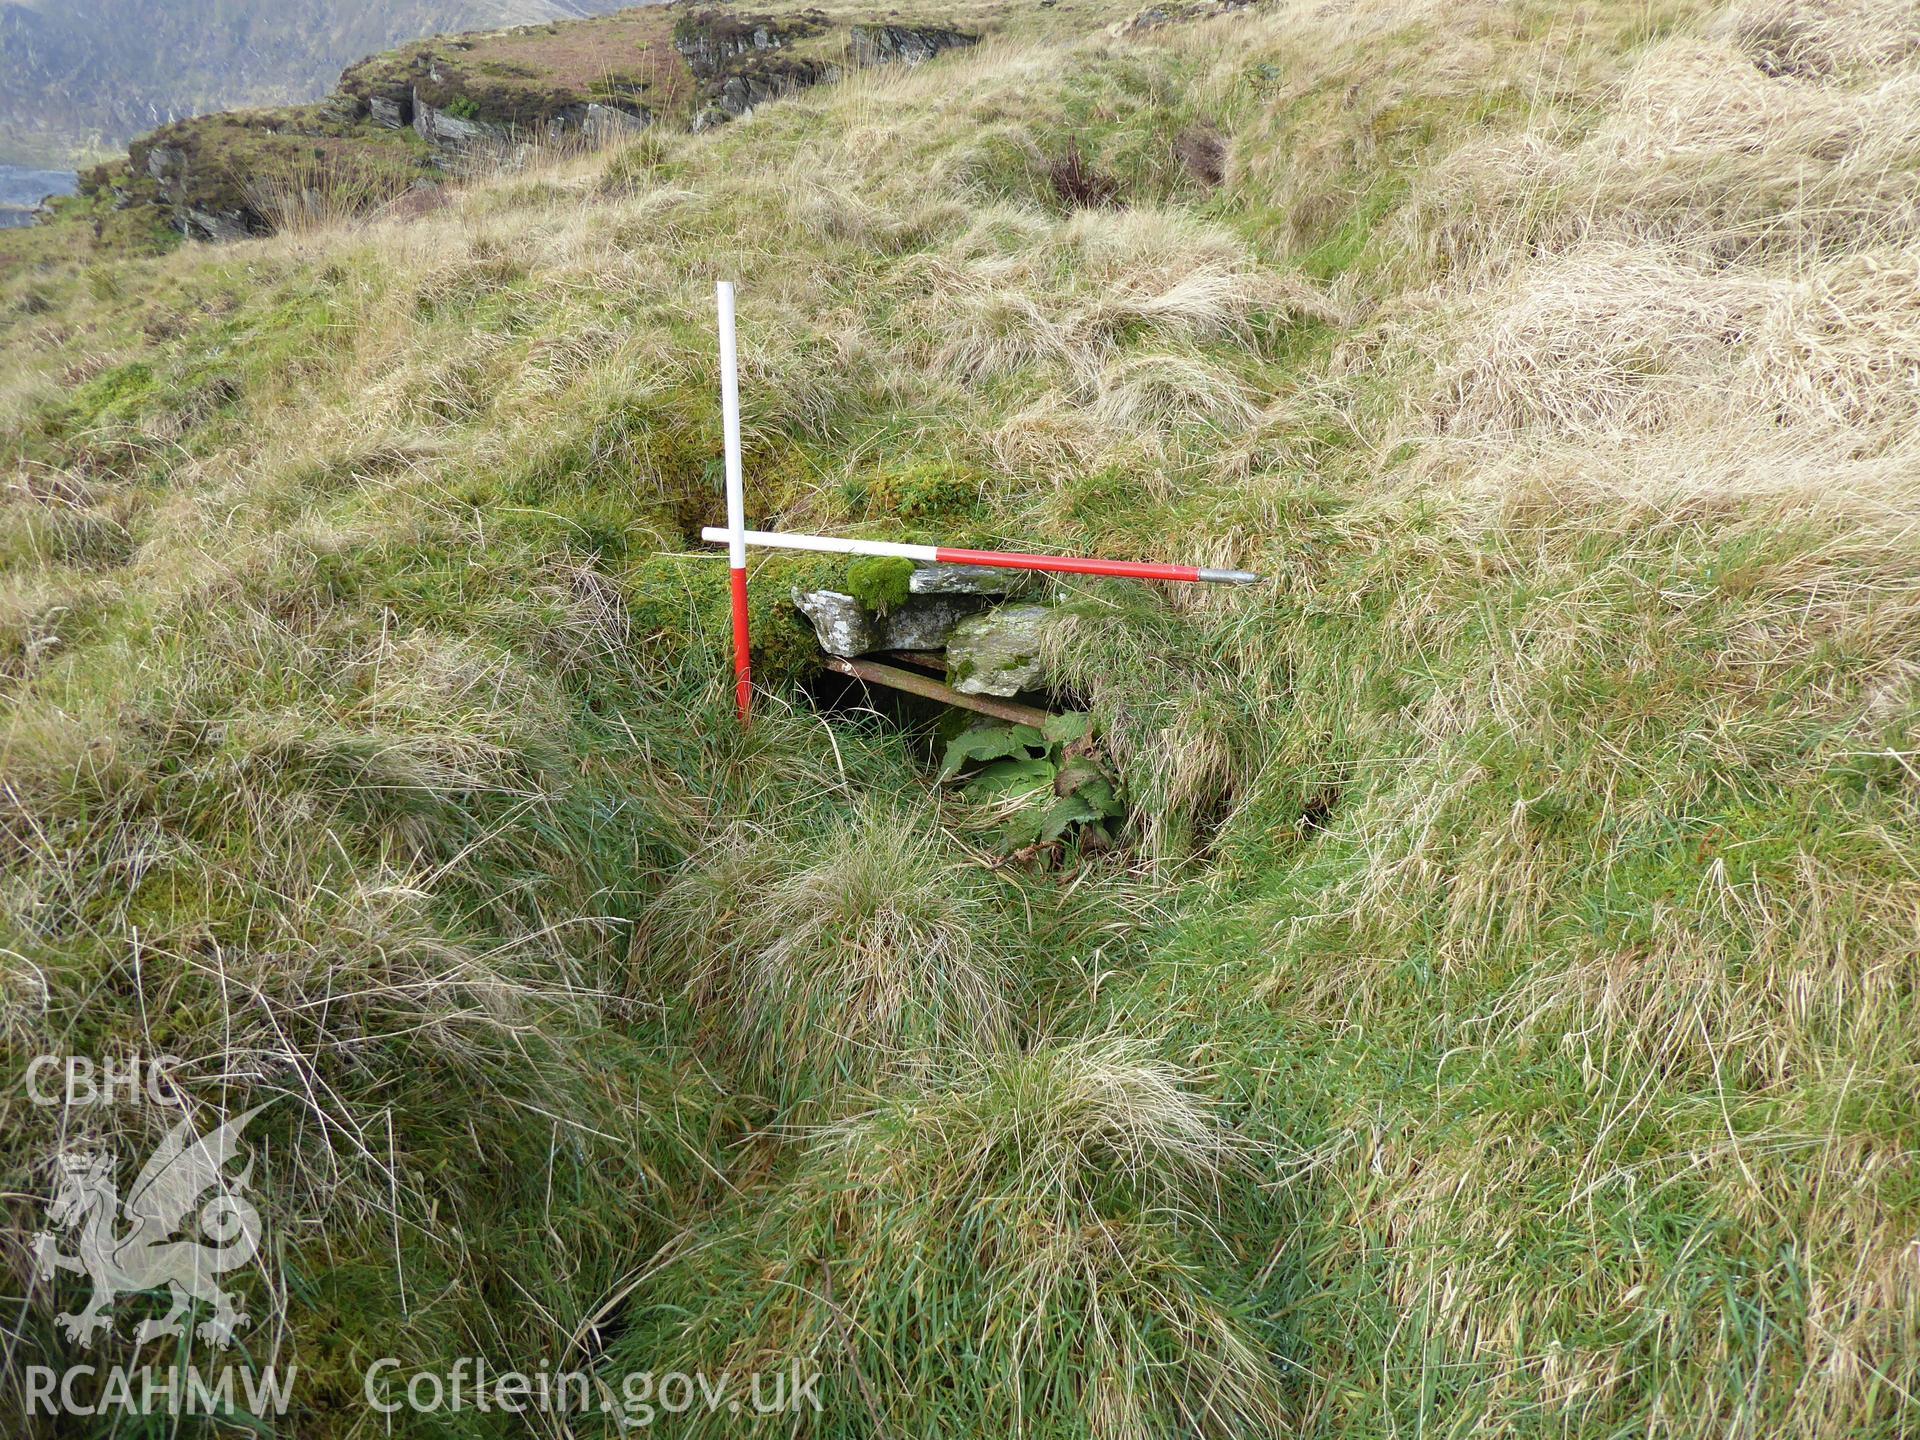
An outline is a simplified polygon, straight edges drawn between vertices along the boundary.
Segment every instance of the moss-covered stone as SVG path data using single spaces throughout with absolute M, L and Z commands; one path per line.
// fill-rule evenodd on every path
M 855 559 L 847 567 L 847 589 L 863 606 L 883 616 L 903 604 L 911 592 L 911 580 L 916 565 L 912 560 L 896 557 L 874 556 Z

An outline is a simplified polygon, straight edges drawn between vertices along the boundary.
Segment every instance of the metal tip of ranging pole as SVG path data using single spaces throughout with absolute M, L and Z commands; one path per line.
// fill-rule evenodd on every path
M 750 719 L 751 685 L 746 554 L 749 545 L 833 553 L 904 558 L 924 563 L 962 565 L 1052 573 L 1094 575 L 1173 583 L 1208 583 L 1244 586 L 1262 582 L 1261 575 L 1241 570 L 968 549 L 750 530 L 745 529 L 734 289 L 732 282 L 720 281 L 716 291 L 725 453 L 726 527 L 703 527 L 702 538 L 728 545 L 737 711 L 743 727 Z

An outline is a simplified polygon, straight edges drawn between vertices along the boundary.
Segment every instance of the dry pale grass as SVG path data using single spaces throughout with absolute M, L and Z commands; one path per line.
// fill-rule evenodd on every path
M 1015 989 L 1007 956 L 1013 939 L 1000 936 L 976 876 L 946 845 L 924 816 L 869 806 L 851 825 L 796 839 L 741 824 L 716 835 L 664 889 L 649 923 L 644 945 L 654 967 L 724 1026 L 774 1089 L 792 1100 L 835 1081 L 864 1083 L 926 1071 L 954 1053 L 990 1053 L 1013 1038 Z
M 1087 211 L 1052 224 L 1025 212 L 983 214 L 952 249 L 929 267 L 923 323 L 937 340 L 929 361 L 937 369 L 978 379 L 1006 375 L 1034 363 L 1053 369 L 1083 393 L 1094 393 L 1123 336 L 1173 344 L 1226 340 L 1256 346 L 1293 320 L 1335 322 L 1340 312 L 1307 283 L 1259 265 L 1242 241 L 1164 210 Z
M 1476 494 L 1497 493 L 1524 470 L 1563 497 L 1577 487 L 1677 516 L 1701 504 L 1753 502 L 1851 515 L 1883 532 L 1901 527 L 1917 501 L 1905 456 L 1920 406 L 1920 258 L 1911 245 L 1916 155 L 1920 155 L 1920 75 L 1912 72 L 1917 25 L 1911 7 L 1829 6 L 1755 8 L 1726 17 L 1717 40 L 1674 38 L 1647 54 L 1590 138 L 1569 151 L 1542 134 L 1462 150 L 1432 183 L 1431 195 L 1499 180 L 1529 198 L 1456 233 L 1442 220 L 1427 232 L 1458 264 L 1456 324 L 1427 419 L 1450 438 L 1426 457 Z M 1767 36 L 1786 37 L 1800 62 L 1758 63 Z M 1528 261 L 1511 244 L 1522 233 L 1543 253 Z M 1458 244 L 1480 225 L 1499 242 Z
M 1920 7 L 1911 0 L 1757 0 L 1734 6 L 1722 24 L 1762 73 L 1779 78 L 1822 80 L 1844 79 L 1854 74 L 1905 65 L 1920 57 Z

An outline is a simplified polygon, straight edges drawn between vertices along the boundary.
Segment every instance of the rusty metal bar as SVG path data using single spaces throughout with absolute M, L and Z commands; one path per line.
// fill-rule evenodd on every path
M 919 670 L 926 670 L 942 676 L 946 673 L 945 653 L 938 651 L 925 651 L 895 650 L 885 652 L 889 659 L 895 660 Z
M 1016 723 L 1040 727 L 1051 717 L 1047 711 L 1000 698 L 965 694 L 931 677 L 870 661 L 829 656 L 824 660 L 828 669 L 865 681 Z

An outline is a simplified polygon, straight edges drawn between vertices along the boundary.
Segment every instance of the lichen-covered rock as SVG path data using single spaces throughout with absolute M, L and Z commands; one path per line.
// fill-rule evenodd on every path
M 586 106 L 580 129 L 589 142 L 595 144 L 610 144 L 622 138 L 637 134 L 654 123 L 652 112 L 641 107 L 625 108 L 593 102 Z
M 828 654 L 848 658 L 883 650 L 932 650 L 942 648 L 958 624 L 978 612 L 985 599 L 964 595 L 915 597 L 882 615 L 866 608 L 854 596 L 830 590 L 793 590 L 792 601 L 812 623 L 822 649 Z
M 951 634 L 958 625 L 978 612 L 982 602 L 975 597 L 955 596 L 937 596 L 911 599 L 881 619 L 884 648 L 892 650 L 936 650 L 948 644 Z
M 909 579 L 910 593 L 916 595 L 963 595 L 1005 597 L 1031 593 L 1038 585 L 1038 577 L 1034 573 L 970 565 L 934 565 L 917 568 Z
M 920 64 L 947 50 L 975 45 L 980 37 L 940 27 L 893 25 L 857 26 L 850 28 L 849 53 L 854 65 L 901 63 L 911 66 Z
M 947 638 L 948 680 L 961 693 L 1009 697 L 1041 685 L 1045 677 L 1040 658 L 1041 637 L 1054 612 L 1047 606 L 1035 604 L 1003 604 L 968 618 L 956 625 Z
M 239 211 L 212 211 L 186 205 L 177 212 L 183 232 L 191 238 L 213 243 L 225 243 L 245 239 L 259 233 L 262 222 L 249 212 Z
M 792 591 L 793 604 L 812 622 L 822 649 L 828 654 L 850 658 L 880 648 L 880 634 L 876 617 L 859 604 L 853 596 L 829 590 L 804 591 L 797 588 Z

